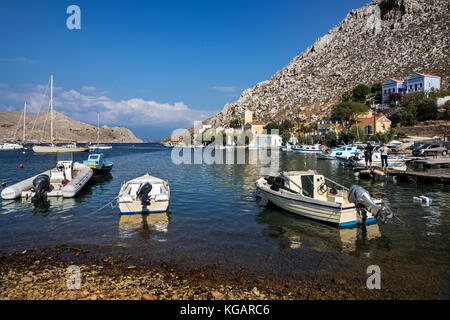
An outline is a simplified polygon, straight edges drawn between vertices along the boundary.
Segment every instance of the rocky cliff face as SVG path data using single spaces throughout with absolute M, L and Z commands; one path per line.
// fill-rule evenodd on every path
M 403 78 L 415 72 L 441 75 L 441 88 L 447 86 L 450 76 L 449 51 L 449 0 L 397 0 L 393 9 L 387 10 L 383 4 L 388 1 L 375 0 L 359 9 L 350 11 L 345 19 L 268 80 L 259 83 L 253 88 L 245 90 L 237 101 L 226 105 L 220 113 L 204 122 L 215 125 L 228 125 L 233 118 L 242 118 L 245 109 L 253 110 L 255 120 L 266 122 L 285 119 L 292 120 L 297 117 L 306 122 L 313 122 L 326 116 L 332 105 L 338 101 L 344 93 L 359 83 L 383 82 L 390 77 Z
M 81 142 L 97 142 L 97 127 L 74 120 L 58 112 L 54 112 L 54 137 L 59 139 L 70 140 Z M 16 111 L 0 112 L 0 141 L 15 140 L 21 140 L 23 129 L 23 113 Z M 49 113 L 44 113 L 39 115 L 31 114 L 27 114 L 26 121 L 26 141 L 33 140 L 47 142 L 50 140 L 50 132 Z M 122 127 L 111 127 L 104 126 L 100 128 L 99 142 L 114 143 L 138 143 L 143 141 L 135 136 L 129 129 Z

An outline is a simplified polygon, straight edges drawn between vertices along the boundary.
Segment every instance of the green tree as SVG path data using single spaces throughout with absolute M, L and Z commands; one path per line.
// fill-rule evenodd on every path
M 313 140 L 312 135 L 311 137 L 310 135 L 306 137 L 306 141 L 304 142 L 308 145 L 312 145 L 313 144 Z
M 429 98 L 421 100 L 416 106 L 417 116 L 418 121 L 433 120 L 437 119 L 438 115 L 438 110 L 437 105 L 434 99 Z
M 275 129 L 280 131 L 281 131 L 280 128 L 280 124 L 276 122 L 270 122 L 272 123 L 268 123 L 265 127 L 264 125 L 264 128 L 267 132 L 267 134 L 271 134 L 271 130 Z
M 341 102 L 332 109 L 331 113 L 332 117 L 339 117 L 343 119 L 347 117 L 350 119 L 350 123 L 346 124 L 348 128 L 355 120 L 358 116 L 365 113 L 369 111 L 369 107 L 366 105 L 362 103 L 358 102 Z
M 291 121 L 287 120 L 284 120 L 280 125 L 280 134 L 282 134 L 286 132 L 291 133 L 294 127 L 294 125 Z
M 242 121 L 239 119 L 234 119 L 230 121 L 230 127 L 235 129 L 243 127 L 242 126 Z
M 373 97 L 373 101 L 376 103 L 382 103 L 382 83 L 378 82 L 371 85 L 371 94 Z
M 365 84 L 358 84 L 352 91 L 354 101 L 364 102 L 366 101 L 366 97 L 371 93 L 371 87 Z
M 417 124 L 417 118 L 414 111 L 406 111 L 401 114 L 401 122 L 400 122 L 402 126 L 409 126 Z
M 348 144 L 354 141 L 355 139 L 355 137 L 352 131 L 347 129 L 344 129 L 339 132 L 339 137 L 338 141 L 342 143 Z
M 283 132 L 281 135 L 283 143 L 284 144 L 285 144 L 290 140 L 291 136 L 292 135 L 288 132 Z
M 301 144 L 305 144 L 306 142 L 306 138 L 304 134 L 299 134 L 297 137 L 298 143 Z
M 325 138 L 326 145 L 330 148 L 336 147 L 338 143 L 337 142 L 337 136 L 335 132 L 334 131 L 330 131 L 326 133 Z

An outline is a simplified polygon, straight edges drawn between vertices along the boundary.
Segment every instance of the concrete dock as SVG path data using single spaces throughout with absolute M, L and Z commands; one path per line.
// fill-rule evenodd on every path
M 419 172 L 415 171 L 402 171 L 390 169 L 384 170 L 380 168 L 375 167 L 371 169 L 367 169 L 362 167 L 355 167 L 353 169 L 355 173 L 357 172 L 360 177 L 364 179 L 386 180 L 389 181 L 400 181 L 411 182 L 419 184 L 431 184 L 450 185 L 450 173 Z
M 448 168 L 450 165 L 450 157 L 446 156 L 447 157 L 438 156 L 436 157 L 422 157 L 406 158 L 405 161 L 408 165 L 413 166 L 417 168 Z

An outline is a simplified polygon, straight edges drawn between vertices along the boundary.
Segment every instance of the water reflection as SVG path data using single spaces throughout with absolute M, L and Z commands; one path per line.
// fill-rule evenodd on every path
M 262 209 L 257 215 L 257 222 L 263 224 L 267 225 L 266 235 L 273 238 L 279 238 L 281 249 L 297 249 L 299 248 L 312 249 L 319 251 L 324 251 L 337 250 L 344 253 L 359 253 L 369 257 L 371 250 L 377 247 L 377 242 L 381 237 L 381 233 L 378 225 L 374 224 L 365 226 L 363 225 L 351 228 L 340 229 L 283 211 L 278 210 L 272 206 Z
M 46 216 L 52 212 L 65 212 L 70 210 L 74 208 L 81 201 L 78 201 L 74 198 L 49 197 L 38 201 L 34 202 L 30 199 L 23 198 L 7 201 L 3 201 L 2 206 L 2 214 L 7 214 L 14 213 L 20 210 L 25 210 L 30 209 L 32 213 L 37 215 Z
M 122 239 L 127 239 L 135 237 L 136 235 L 143 240 L 154 240 L 159 242 L 163 242 L 167 240 L 166 236 L 170 220 L 167 212 L 162 213 L 138 214 L 120 215 L 119 224 L 119 237 Z

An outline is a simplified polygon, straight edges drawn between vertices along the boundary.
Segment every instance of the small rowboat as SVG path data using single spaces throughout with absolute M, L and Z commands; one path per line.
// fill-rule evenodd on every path
M 158 213 L 167 211 L 170 198 L 170 190 L 168 181 L 163 180 L 152 176 L 147 173 L 145 175 L 129 181 L 123 184 L 119 193 L 118 200 L 119 208 L 122 214 L 149 213 Z

